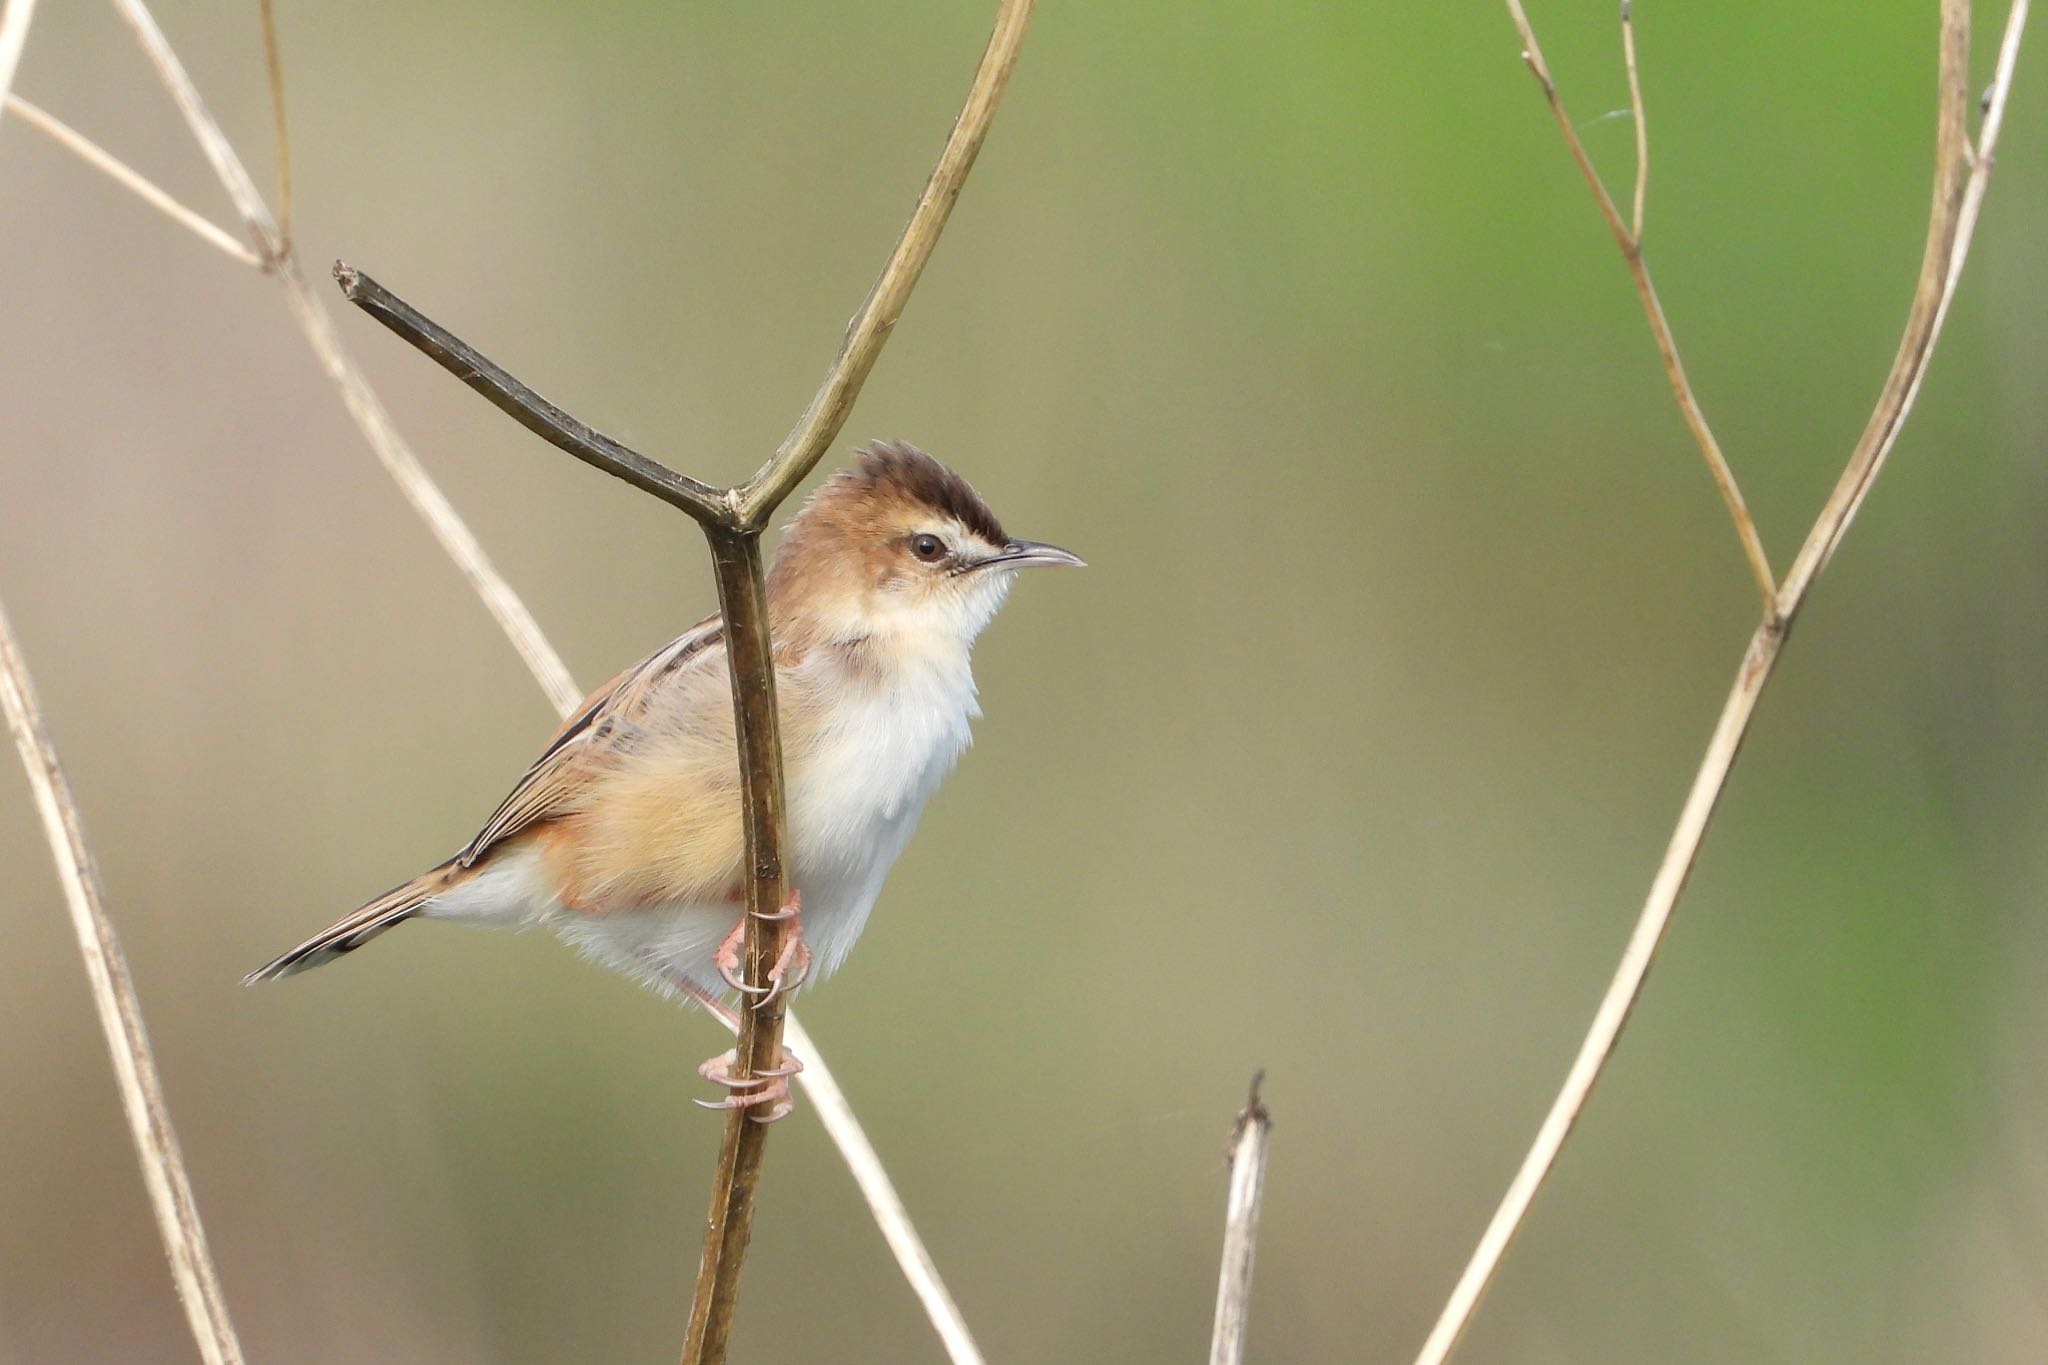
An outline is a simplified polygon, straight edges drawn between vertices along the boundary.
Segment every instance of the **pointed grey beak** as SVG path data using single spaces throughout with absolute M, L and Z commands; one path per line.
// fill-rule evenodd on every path
M 1047 543 L 1025 540 L 1013 540 L 999 553 L 981 561 L 976 567 L 1006 566 L 1012 568 L 1035 566 L 1055 566 L 1086 567 L 1084 560 L 1064 549 Z

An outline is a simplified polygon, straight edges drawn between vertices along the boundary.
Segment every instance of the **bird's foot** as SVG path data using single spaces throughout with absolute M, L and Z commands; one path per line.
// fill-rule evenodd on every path
M 700 1076 L 731 1091 L 724 1099 L 717 1101 L 695 1100 L 700 1107 L 716 1110 L 748 1109 L 751 1120 L 764 1124 L 775 1122 L 791 1113 L 794 1107 L 789 1088 L 789 1079 L 804 1069 L 801 1059 L 785 1048 L 779 1066 L 756 1074 L 744 1076 L 734 1074 L 738 1061 L 735 1050 L 730 1049 L 705 1061 L 698 1068 Z
M 758 997 L 755 1008 L 763 1007 L 782 994 L 795 991 L 808 978 L 813 955 L 803 936 L 800 892 L 793 890 L 787 902 L 775 912 L 749 912 L 762 921 L 789 921 L 789 926 L 777 958 L 768 971 L 766 986 L 751 986 L 744 980 L 740 959 L 746 925 L 744 917 L 722 941 L 715 957 L 715 965 L 722 979 L 742 995 Z

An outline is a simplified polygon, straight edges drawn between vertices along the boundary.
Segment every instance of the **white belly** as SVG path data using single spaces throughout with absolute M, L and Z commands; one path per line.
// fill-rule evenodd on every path
M 964 658 L 956 675 L 837 704 L 830 729 L 789 763 L 791 882 L 802 894 L 804 938 L 814 954 L 810 980 L 819 981 L 842 964 L 867 921 L 888 872 L 907 844 L 928 799 L 971 740 L 969 722 L 978 712 Z M 491 875 L 491 894 L 476 896 L 476 919 L 547 923 L 586 955 L 655 986 L 672 988 L 678 975 L 714 995 L 728 991 L 714 964 L 718 946 L 737 921 L 738 908 L 730 904 L 672 904 L 591 915 L 564 910 L 541 880 L 539 865 L 521 861 Z M 451 895 L 436 902 L 431 913 L 452 918 L 469 918 Z

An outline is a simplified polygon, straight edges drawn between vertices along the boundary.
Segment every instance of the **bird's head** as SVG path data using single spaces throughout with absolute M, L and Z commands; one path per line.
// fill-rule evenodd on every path
M 853 465 L 820 486 L 788 528 L 770 572 L 769 593 L 778 628 L 786 625 L 840 640 L 890 636 L 971 643 L 1002 603 L 1017 570 L 1034 566 L 1082 566 L 1080 558 L 1056 546 L 1010 537 L 987 505 L 962 477 L 921 450 L 901 443 L 877 443 L 859 450 Z

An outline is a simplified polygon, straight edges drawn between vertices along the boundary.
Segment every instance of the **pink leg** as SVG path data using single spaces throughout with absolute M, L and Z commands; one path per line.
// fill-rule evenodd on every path
M 745 982 L 738 957 L 744 941 L 745 920 L 741 920 L 723 940 L 715 956 L 715 964 L 720 975 L 731 987 L 745 995 L 760 996 L 757 1007 L 799 987 L 808 976 L 813 955 L 803 937 L 800 893 L 793 890 L 787 903 L 777 911 L 760 914 L 755 918 L 771 921 L 791 920 L 781 951 L 769 971 L 767 987 L 754 987 Z
M 702 1077 L 731 1091 L 723 1101 L 693 1101 L 703 1107 L 715 1109 L 749 1108 L 759 1110 L 750 1116 L 757 1122 L 770 1123 L 787 1116 L 794 1108 L 788 1083 L 790 1077 L 803 1071 L 803 1063 L 797 1055 L 785 1048 L 781 1065 L 768 1072 L 745 1077 L 733 1074 L 738 1060 L 732 1048 L 702 1063 L 697 1070 Z M 729 1031 L 738 1033 L 741 1021 L 738 1012 L 686 977 L 669 975 L 670 983 L 717 1018 Z

